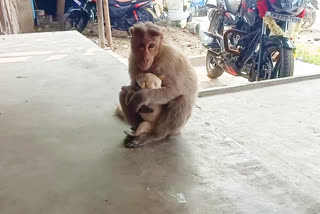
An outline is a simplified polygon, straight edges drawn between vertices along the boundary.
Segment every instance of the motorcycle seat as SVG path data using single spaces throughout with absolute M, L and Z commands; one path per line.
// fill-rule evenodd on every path
M 131 9 L 132 5 L 125 6 L 113 5 L 109 5 L 109 9 L 110 17 L 114 17 L 115 18 L 123 16 L 129 9 L 130 7 Z

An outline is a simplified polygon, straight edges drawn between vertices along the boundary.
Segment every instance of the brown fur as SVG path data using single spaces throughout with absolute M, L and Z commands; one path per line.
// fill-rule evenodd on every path
M 131 53 L 129 59 L 129 72 L 131 80 L 131 86 L 123 87 L 120 96 L 120 102 L 124 114 L 128 121 L 133 127 L 137 127 L 142 120 L 137 112 L 141 106 L 152 104 L 164 105 L 161 113 L 152 133 L 142 134 L 136 137 L 131 141 L 126 143 L 126 147 L 137 147 L 148 143 L 162 140 L 168 136 L 178 134 L 189 118 L 196 100 L 198 87 L 197 77 L 188 59 L 166 42 L 163 38 L 163 30 L 158 26 L 151 23 L 142 23 L 134 26 L 130 31 L 132 35 L 131 44 Z M 158 76 L 162 75 L 165 77 L 162 83 L 163 87 L 159 89 L 146 89 L 136 90 L 136 76 L 142 72 L 148 72 L 156 74 Z

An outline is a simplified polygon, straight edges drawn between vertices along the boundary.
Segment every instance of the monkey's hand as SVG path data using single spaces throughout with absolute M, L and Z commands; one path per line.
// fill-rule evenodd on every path
M 121 89 L 122 91 L 134 93 L 140 90 L 140 88 L 136 86 L 122 86 Z
M 141 107 L 145 105 L 146 106 L 150 104 L 150 98 L 147 96 L 150 89 L 142 89 L 134 94 L 131 98 L 128 104 L 133 106 L 133 109 L 134 107 L 137 113 Z
M 130 100 L 136 92 L 140 90 L 141 89 L 135 86 L 123 86 L 122 88 L 121 86 L 121 91 L 125 92 L 125 103 L 127 106 Z

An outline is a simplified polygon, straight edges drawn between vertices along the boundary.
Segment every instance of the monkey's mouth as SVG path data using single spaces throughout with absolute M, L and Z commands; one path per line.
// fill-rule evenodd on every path
M 152 63 L 152 61 L 148 62 L 139 64 L 139 70 L 140 68 L 142 72 L 146 71 L 151 67 Z

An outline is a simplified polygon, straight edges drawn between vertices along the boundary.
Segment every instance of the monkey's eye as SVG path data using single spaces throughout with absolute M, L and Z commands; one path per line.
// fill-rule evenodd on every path
M 155 45 L 154 44 L 150 44 L 149 46 L 150 50 L 152 47 L 153 49 Z

